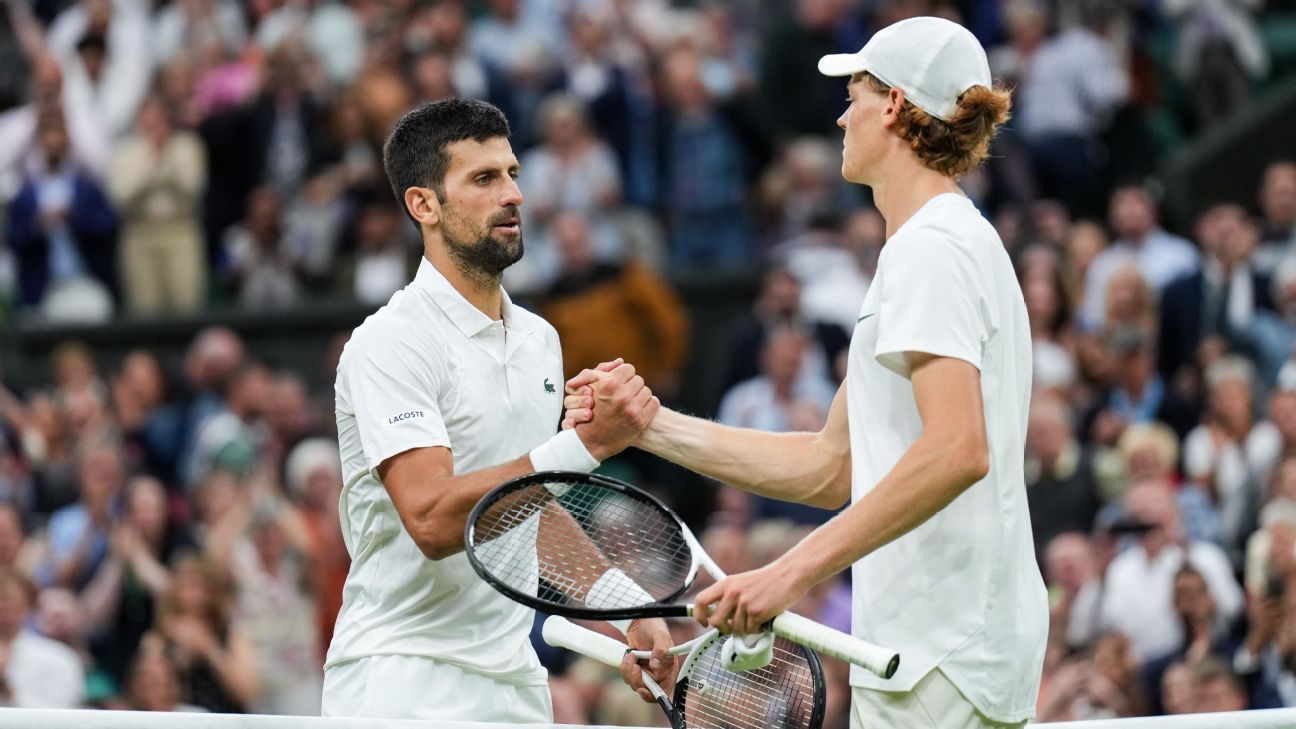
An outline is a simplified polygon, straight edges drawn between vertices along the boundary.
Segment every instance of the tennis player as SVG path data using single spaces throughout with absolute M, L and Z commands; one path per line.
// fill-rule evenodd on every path
M 501 272 L 523 255 L 517 161 L 511 149 L 507 121 L 497 108 L 483 102 L 453 99 L 420 106 L 400 119 L 384 146 L 384 166 L 396 196 L 421 232 L 425 253 L 413 282 L 355 330 L 341 357 L 336 379 L 336 414 L 345 484 L 340 511 L 344 540 L 352 560 L 324 673 L 323 714 L 333 716 L 551 723 L 552 709 L 545 673 L 528 641 L 534 612 L 507 599 L 479 579 L 462 553 L 465 523 L 470 509 L 491 487 L 537 469 L 589 471 L 628 444 L 649 421 L 660 405 L 631 366 L 618 363 L 596 391 L 598 418 L 584 427 L 557 433 L 562 407 L 562 366 L 558 335 L 547 322 L 512 303 L 501 287 Z M 647 623 L 628 632 L 631 644 L 656 649 L 661 660 L 671 640 L 662 627 Z
M 869 186 L 886 224 L 887 241 L 853 333 L 847 377 L 820 433 L 775 434 L 734 429 L 662 409 L 637 445 L 706 475 L 761 495 L 825 507 L 852 505 L 773 563 L 702 590 L 695 602 L 714 611 L 699 618 L 724 630 L 751 633 L 802 598 L 812 586 L 853 565 L 853 631 L 860 638 L 901 651 L 899 672 L 889 681 L 852 669 L 852 727 L 953 728 L 1022 726 L 1034 713 L 1047 631 L 1046 595 L 1033 553 L 1023 474 L 1023 455 L 1031 382 L 1031 345 L 1024 301 L 1010 261 L 998 235 L 955 182 L 983 159 L 992 136 L 1009 115 L 1010 94 L 993 86 L 985 52 L 969 31 L 944 19 L 915 18 L 881 29 L 859 53 L 825 56 L 818 66 L 825 75 L 847 77 L 848 107 L 837 123 L 845 131 L 842 172 L 846 180 Z M 609 375 L 588 370 L 571 381 L 567 424 L 586 422 L 590 398 L 580 389 Z

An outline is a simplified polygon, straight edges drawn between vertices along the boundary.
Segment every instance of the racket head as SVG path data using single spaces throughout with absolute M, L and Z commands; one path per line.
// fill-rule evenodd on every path
M 821 729 L 824 717 L 826 692 L 821 663 L 815 652 L 776 635 L 771 663 L 761 668 L 742 672 L 731 672 L 723 667 L 723 645 L 728 636 L 718 635 L 696 645 L 682 664 L 673 695 L 674 710 L 687 729 Z
M 531 473 L 505 482 L 486 494 L 471 510 L 465 529 L 465 552 L 475 572 L 495 589 L 519 603 L 552 614 L 575 618 L 609 620 L 656 616 L 687 616 L 687 606 L 672 604 L 691 586 L 699 568 L 681 520 L 657 498 L 627 483 L 599 475 L 559 471 Z M 622 573 L 614 580 L 605 579 L 614 568 Z

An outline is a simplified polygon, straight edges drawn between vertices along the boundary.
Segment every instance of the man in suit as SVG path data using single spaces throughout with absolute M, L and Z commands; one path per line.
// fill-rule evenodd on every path
M 1162 296 L 1159 370 L 1168 381 L 1182 367 L 1192 362 L 1201 343 L 1211 337 L 1220 337 L 1231 347 L 1253 357 L 1259 364 L 1264 381 L 1272 383 L 1278 369 L 1291 351 L 1291 336 L 1277 320 L 1270 292 L 1270 279 L 1255 268 L 1251 258 L 1258 239 L 1258 228 L 1241 206 L 1229 202 L 1210 207 L 1197 222 L 1196 233 L 1205 257 L 1202 268 L 1177 279 L 1167 286 Z

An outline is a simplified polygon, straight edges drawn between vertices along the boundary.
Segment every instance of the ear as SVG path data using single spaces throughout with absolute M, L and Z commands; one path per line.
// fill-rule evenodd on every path
M 441 204 L 434 190 L 430 188 L 418 187 L 410 187 L 405 190 L 404 197 L 404 204 L 409 214 L 422 225 L 433 227 L 439 223 L 441 212 Z
M 887 103 L 883 112 L 884 117 L 883 122 L 884 126 L 889 127 L 898 122 L 900 114 L 904 107 L 906 99 L 903 90 L 896 87 L 891 87 L 887 93 Z

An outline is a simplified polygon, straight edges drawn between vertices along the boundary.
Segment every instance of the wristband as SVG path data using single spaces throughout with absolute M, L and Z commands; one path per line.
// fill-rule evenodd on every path
M 590 454 L 574 429 L 559 432 L 543 443 L 532 450 L 529 455 L 533 468 L 536 472 L 551 471 L 565 471 L 585 473 L 591 472 L 601 464 Z
M 584 601 L 587 606 L 594 609 L 616 609 L 649 604 L 656 601 L 653 597 L 620 569 L 613 567 L 603 574 L 587 592 Z M 608 622 L 620 631 L 624 636 L 633 620 L 613 620 Z

